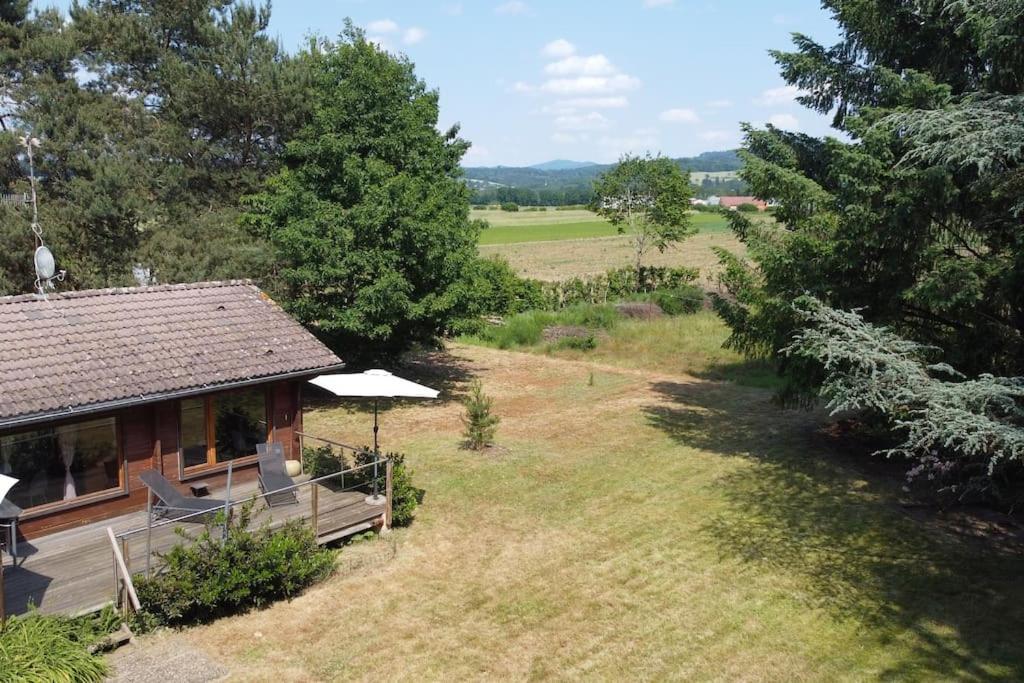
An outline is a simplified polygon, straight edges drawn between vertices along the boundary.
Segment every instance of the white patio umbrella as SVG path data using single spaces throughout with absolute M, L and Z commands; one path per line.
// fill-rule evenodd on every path
M 15 478 L 2 474 L 0 474 L 0 503 L 2 503 L 12 487 L 20 481 Z
M 402 378 L 382 369 L 372 369 L 359 373 L 320 375 L 308 381 L 340 397 L 353 398 L 374 398 L 374 451 L 378 452 L 378 399 L 383 398 L 406 398 L 437 399 L 439 391 Z

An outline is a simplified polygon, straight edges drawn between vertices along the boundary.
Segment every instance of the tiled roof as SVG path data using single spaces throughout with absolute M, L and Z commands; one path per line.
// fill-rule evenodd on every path
M 169 394 L 338 366 L 342 361 L 252 284 L 244 280 L 159 286 L 81 291 L 58 294 L 0 297 L 0 427 L 36 417 L 56 415 L 131 401 L 153 400 Z
M 753 196 L 722 196 L 720 199 L 720 206 L 729 207 L 737 207 L 743 204 L 752 204 L 762 209 L 766 207 L 766 202 Z

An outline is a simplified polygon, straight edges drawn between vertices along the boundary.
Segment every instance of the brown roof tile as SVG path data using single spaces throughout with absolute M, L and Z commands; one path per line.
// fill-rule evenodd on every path
M 132 399 L 148 400 L 172 393 L 331 367 L 342 363 L 333 353 L 247 280 L 69 292 L 60 294 L 0 297 L 0 427 L 32 417 L 61 414 Z

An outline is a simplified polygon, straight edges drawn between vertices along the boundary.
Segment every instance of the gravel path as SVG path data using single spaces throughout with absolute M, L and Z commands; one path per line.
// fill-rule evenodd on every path
M 211 659 L 206 653 L 198 649 L 176 634 L 169 633 L 164 635 L 148 636 L 144 646 L 133 644 L 121 648 L 107 656 L 112 671 L 108 680 L 117 683 L 202 683 L 224 680 L 229 672 L 227 668 Z

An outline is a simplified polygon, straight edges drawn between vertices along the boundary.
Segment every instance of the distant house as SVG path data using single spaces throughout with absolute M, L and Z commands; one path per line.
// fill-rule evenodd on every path
M 154 468 L 182 489 L 199 478 L 213 486 L 222 485 L 228 463 L 235 462 L 237 480 L 255 479 L 256 444 L 266 442 L 282 443 L 286 457 L 299 458 L 298 435 L 302 427 L 300 385 L 311 377 L 343 367 L 340 359 L 252 284 L 244 280 L 84 291 L 0 298 L 0 473 L 20 479 L 7 498 L 23 510 L 21 528 L 28 538 L 145 508 L 147 493 L 138 473 Z
M 730 210 L 737 210 L 740 205 L 747 204 L 755 205 L 759 211 L 764 211 L 767 207 L 767 202 L 752 196 L 724 196 L 720 198 L 719 205 Z
M 692 198 L 688 201 L 690 201 L 691 206 L 707 206 L 709 201 L 702 199 L 696 198 Z
M 707 202 L 707 206 L 719 206 L 720 201 L 720 197 L 712 195 L 708 197 Z

